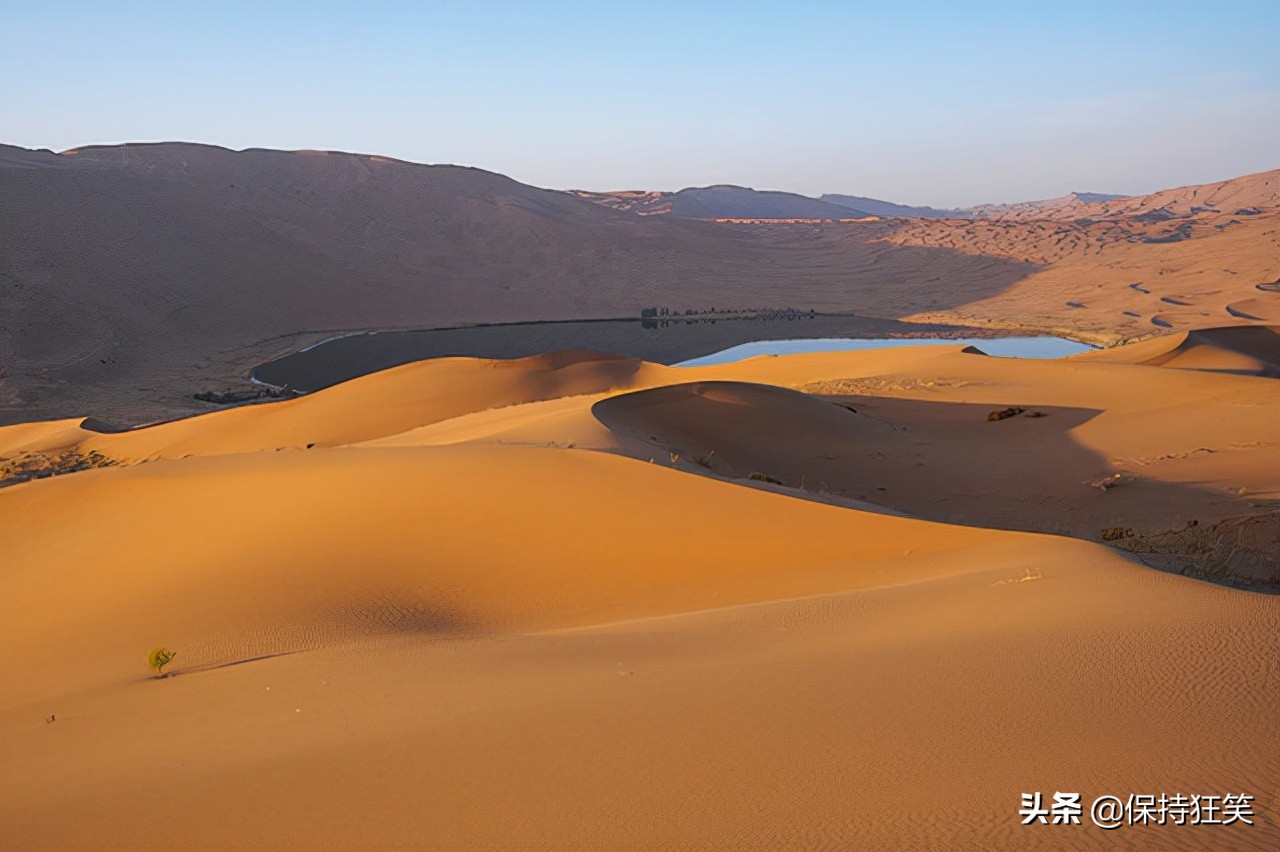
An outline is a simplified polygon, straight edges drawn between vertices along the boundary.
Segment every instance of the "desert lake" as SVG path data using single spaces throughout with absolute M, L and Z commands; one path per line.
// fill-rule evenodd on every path
M 419 330 L 372 331 L 336 336 L 255 367 L 251 375 L 256 382 L 306 393 L 387 368 L 425 359 L 444 357 L 519 358 L 554 350 L 583 350 L 604 352 L 666 365 L 699 365 L 725 363 L 756 355 L 877 348 L 901 345 L 979 343 L 986 354 L 1022 357 L 1057 357 L 1091 349 L 1089 345 L 1054 337 L 1001 337 L 1002 331 L 953 325 L 912 323 L 862 316 L 799 313 L 785 319 L 741 319 L 725 315 L 653 320 L 615 319 L 516 323 Z

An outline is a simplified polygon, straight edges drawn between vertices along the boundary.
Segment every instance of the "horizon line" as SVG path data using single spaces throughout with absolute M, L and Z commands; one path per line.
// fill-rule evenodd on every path
M 238 148 L 216 143 L 174 139 L 160 139 L 74 145 L 60 150 L 50 147 L 33 148 L 0 141 L 0 145 L 33 152 L 43 152 L 58 156 L 73 156 L 82 150 L 175 145 L 208 148 L 233 153 L 269 152 L 274 153 L 335 155 L 384 159 L 414 166 L 460 168 L 486 172 L 533 188 L 556 192 L 569 193 L 583 192 L 603 195 L 622 193 L 652 193 L 673 194 L 692 189 L 728 188 L 743 189 L 754 192 L 787 194 L 821 202 L 824 197 L 787 189 L 765 188 L 721 182 L 705 184 L 693 184 L 672 190 L 637 188 L 598 190 L 575 186 L 559 188 L 527 183 L 505 172 L 483 166 L 462 163 L 424 162 L 382 153 L 320 148 L 276 148 L 256 145 Z M 1158 187 L 1138 194 L 1099 192 L 1092 190 L 1072 190 L 1057 196 L 1009 201 L 989 201 L 957 206 L 934 206 L 930 204 L 908 204 L 888 199 L 843 192 L 827 192 L 822 195 L 842 195 L 906 207 L 936 210 L 940 212 L 969 210 L 989 206 L 1007 206 L 1053 200 L 1073 195 L 1113 195 L 1117 198 L 1136 198 L 1161 192 L 1225 182 L 1280 171 L 1279 164 L 1274 168 L 1239 174 L 1217 180 Z

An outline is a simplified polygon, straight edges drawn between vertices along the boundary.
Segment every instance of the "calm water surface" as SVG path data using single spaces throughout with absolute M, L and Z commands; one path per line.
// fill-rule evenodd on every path
M 991 356 L 1043 359 L 1063 357 L 1090 350 L 1094 347 L 1067 339 L 1050 336 L 978 339 L 913 338 L 907 339 L 859 338 L 837 338 L 758 341 L 739 345 L 709 355 L 680 362 L 674 366 L 703 366 L 729 363 L 763 355 L 770 355 L 878 349 L 905 346 L 964 344 L 974 346 Z

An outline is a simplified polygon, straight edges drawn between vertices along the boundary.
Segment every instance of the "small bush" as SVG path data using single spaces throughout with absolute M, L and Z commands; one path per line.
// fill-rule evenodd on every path
M 754 471 L 749 474 L 748 479 L 772 484 L 783 485 L 783 482 L 769 475 L 759 471 Z
M 148 664 L 157 671 L 157 678 L 164 677 L 163 672 L 163 668 L 172 661 L 176 655 L 173 651 L 162 647 L 152 650 L 148 656 Z

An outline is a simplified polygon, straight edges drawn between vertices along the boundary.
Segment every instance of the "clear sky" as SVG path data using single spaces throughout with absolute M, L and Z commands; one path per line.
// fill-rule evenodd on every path
M 744 2 L 608 2 L 308 2 L 213 0 L 171 2 L 0 0 L 0 142 L 59 150 L 84 144 L 166 140 L 198 141 L 233 147 L 313 148 L 378 153 L 416 161 L 475 165 L 550 188 L 661 189 L 726 182 L 816 195 L 833 191 L 938 206 L 1051 197 L 1073 190 L 1130 193 L 1215 180 L 1280 166 L 1280 0 L 935 2 Z

